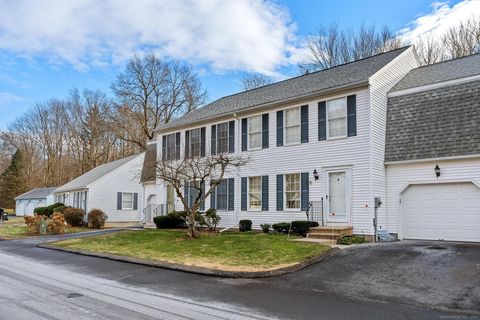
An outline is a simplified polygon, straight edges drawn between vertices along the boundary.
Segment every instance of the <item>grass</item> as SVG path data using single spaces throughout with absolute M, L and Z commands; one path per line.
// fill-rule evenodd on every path
M 24 238 L 32 236 L 36 236 L 36 234 L 29 233 L 27 228 L 24 224 L 24 217 L 8 217 L 9 220 L 2 223 L 0 223 L 0 238 L 7 239 L 13 239 Z M 67 228 L 67 233 L 75 233 L 89 231 L 89 229 L 77 227 Z
M 233 271 L 252 271 L 271 270 L 295 264 L 318 255 L 326 251 L 330 247 L 313 243 L 307 243 L 288 241 L 286 236 L 279 234 L 245 233 L 202 234 L 199 239 L 186 239 L 184 230 L 143 230 L 141 231 L 125 231 L 113 234 L 65 240 L 55 243 L 57 246 L 133 257 L 217 269 Z

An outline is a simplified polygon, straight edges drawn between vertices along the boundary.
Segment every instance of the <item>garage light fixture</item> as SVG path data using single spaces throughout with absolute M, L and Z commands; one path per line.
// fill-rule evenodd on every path
M 314 179 L 317 180 L 319 179 L 319 177 L 318 173 L 316 169 L 314 169 L 313 174 Z
M 440 177 L 440 168 L 437 164 L 434 169 L 437 179 L 438 178 Z

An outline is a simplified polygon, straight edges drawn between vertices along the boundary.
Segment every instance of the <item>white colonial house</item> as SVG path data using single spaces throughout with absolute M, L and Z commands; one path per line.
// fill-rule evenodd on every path
M 86 214 L 93 209 L 99 209 L 105 212 L 108 216 L 108 223 L 117 222 L 133 222 L 138 223 L 142 220 L 141 207 L 143 200 L 143 192 L 140 182 L 140 173 L 142 169 L 144 157 L 144 153 L 131 156 L 104 164 L 97 167 L 80 176 L 55 190 L 55 201 L 60 202 L 73 207 L 83 209 Z
M 15 212 L 17 216 L 34 215 L 34 209 L 38 207 L 42 207 L 52 205 L 54 202 L 54 191 L 57 187 L 50 187 L 46 188 L 35 188 L 15 198 L 16 206 Z
M 216 188 L 216 192 L 205 201 L 205 208 L 214 207 L 221 214 L 221 226 L 232 226 L 242 219 L 250 219 L 257 229 L 261 223 L 289 222 L 293 220 L 305 220 L 307 210 L 312 218 L 325 225 L 352 227 L 355 234 L 373 235 L 374 197 L 386 198 L 385 168 L 384 164 L 385 136 L 388 91 L 412 69 L 419 65 L 412 47 L 407 47 L 325 70 L 308 74 L 244 92 L 221 98 L 161 127 L 157 133 L 156 152 L 159 158 L 174 155 L 177 159 L 186 156 L 222 153 L 249 154 L 250 162 L 235 173 L 230 175 Z M 149 205 L 149 199 L 155 198 L 155 204 L 173 203 L 180 206 L 171 189 L 160 180 L 145 185 L 145 206 Z M 384 205 L 379 210 L 378 215 L 386 215 L 386 209 Z
M 202 206 L 206 209 L 215 207 L 221 216 L 221 227 L 235 226 L 242 219 L 251 219 L 255 228 L 264 223 L 289 222 L 293 220 L 315 220 L 321 225 L 334 228 L 352 228 L 354 234 L 373 236 L 376 232 L 393 234 L 402 239 L 434 239 L 480 241 L 480 98 L 479 93 L 480 55 L 420 68 L 413 47 L 406 47 L 364 59 L 221 98 L 159 128 L 156 141 L 150 142 L 142 177 L 147 223 L 153 215 L 182 208 L 171 187 L 155 178 L 154 163 L 160 159 L 171 160 L 222 153 L 249 154 L 250 162 L 227 176 Z M 439 176 L 434 172 L 438 165 Z

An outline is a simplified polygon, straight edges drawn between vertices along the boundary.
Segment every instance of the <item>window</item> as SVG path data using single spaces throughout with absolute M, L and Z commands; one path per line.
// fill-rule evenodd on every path
M 258 210 L 260 210 L 262 206 L 262 194 L 261 177 L 259 176 L 257 177 L 249 177 L 248 192 L 249 209 Z
M 343 137 L 347 137 L 347 102 L 346 98 L 342 98 L 338 99 L 332 100 L 327 101 L 327 123 L 328 128 L 327 130 L 328 134 L 328 138 Z
M 176 134 L 170 134 L 166 136 L 166 160 L 174 160 L 176 157 Z
M 189 149 L 190 147 L 189 155 L 191 158 L 200 157 L 201 155 L 201 129 L 200 128 L 196 129 L 190 130 L 190 144 Z
M 226 179 L 222 179 L 220 183 L 216 186 L 216 191 L 215 189 L 216 195 L 216 209 L 226 211 L 228 208 L 228 180 Z
M 229 138 L 229 123 L 227 122 L 217 125 L 217 154 L 226 153 L 228 153 L 229 149 L 229 144 L 228 146 Z
M 300 143 L 301 122 L 300 121 L 300 107 L 295 107 L 297 108 L 288 109 L 284 111 L 285 117 L 285 142 L 287 145 L 290 144 Z
M 248 119 L 248 137 L 249 149 L 256 149 L 261 148 L 262 144 L 262 117 L 261 115 L 253 117 L 249 118 Z
M 192 181 L 187 184 L 188 191 L 187 189 L 188 195 L 188 202 L 190 207 L 192 207 L 200 192 L 200 188 L 203 192 L 204 191 L 202 187 L 200 181 Z M 203 201 L 202 199 L 200 203 L 204 202 Z
M 301 193 L 300 174 L 285 174 L 285 203 L 287 209 L 300 209 L 301 199 Z
M 134 198 L 133 193 L 122 193 L 122 210 L 133 210 L 133 206 Z

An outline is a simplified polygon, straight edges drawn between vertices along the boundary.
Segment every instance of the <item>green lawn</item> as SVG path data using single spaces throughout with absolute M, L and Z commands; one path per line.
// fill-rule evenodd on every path
M 24 224 L 25 221 L 23 217 L 9 217 L 9 220 L 2 223 L 0 223 L 0 238 L 8 239 L 12 239 L 23 238 L 31 236 L 35 236 L 36 235 L 29 234 L 27 228 Z M 72 227 L 67 230 L 67 233 L 76 233 L 80 232 L 89 231 L 89 229 L 76 227 Z
M 184 230 L 143 230 L 141 231 L 125 231 L 119 233 L 67 240 L 55 243 L 56 246 L 135 257 L 145 259 L 156 260 L 233 271 L 251 271 L 270 270 L 298 263 L 326 251 L 330 247 L 313 243 L 307 243 L 288 241 L 286 236 L 278 234 L 246 233 L 203 234 L 199 239 L 186 239 Z

